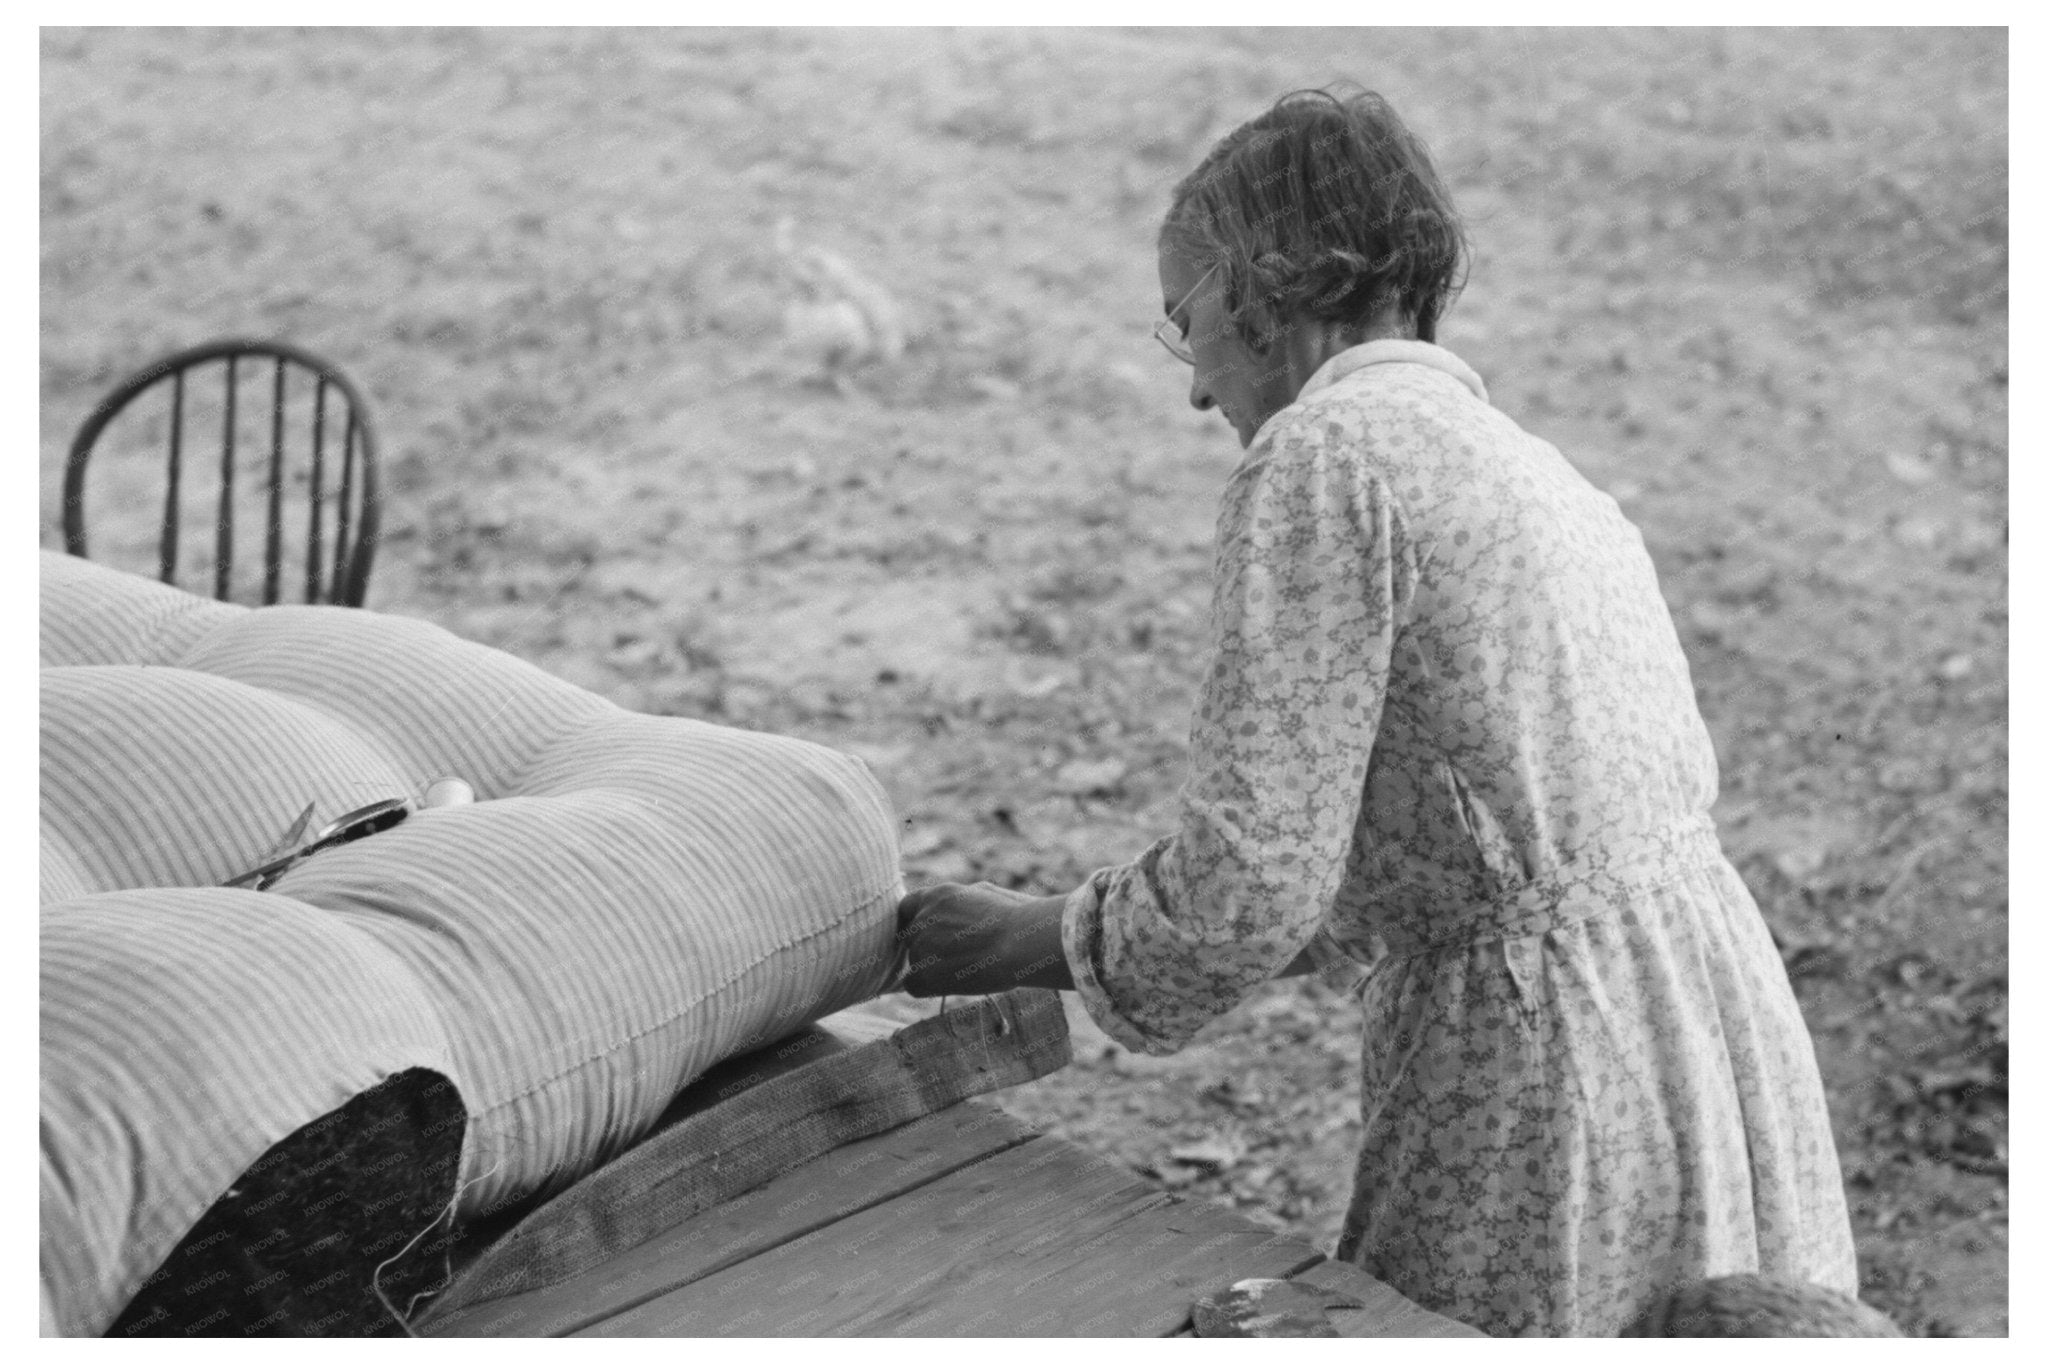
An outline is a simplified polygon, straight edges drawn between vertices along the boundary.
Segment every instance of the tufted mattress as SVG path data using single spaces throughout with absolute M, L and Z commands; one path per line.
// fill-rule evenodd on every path
M 460 1218 L 570 1183 L 642 1136 L 678 1089 L 717 1061 L 880 991 L 888 974 L 901 873 L 887 797 L 860 761 L 808 743 L 686 720 L 634 714 L 509 656 L 417 621 L 330 606 L 246 608 L 213 602 L 64 555 L 44 553 L 41 568 L 41 1266 L 44 1313 L 63 1334 L 101 1334 L 212 1204 L 274 1143 L 406 1071 L 447 1077 L 465 1112 L 454 1213 Z M 302 861 L 268 892 L 219 888 L 256 863 L 310 800 L 315 822 L 452 774 L 475 787 L 476 805 L 418 810 L 395 828 Z

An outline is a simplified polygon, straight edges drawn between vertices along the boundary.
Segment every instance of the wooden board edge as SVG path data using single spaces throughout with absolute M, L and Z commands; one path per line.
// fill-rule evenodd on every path
M 580 1275 L 695 1214 L 771 1181 L 785 1171 L 850 1141 L 879 1134 L 975 1095 L 1048 1075 L 1071 1059 L 1064 1008 L 1056 991 L 1025 989 L 989 996 L 910 1024 L 886 1037 L 845 1051 L 834 1046 L 662 1131 L 541 1206 L 475 1258 L 423 1312 L 416 1325 L 424 1330 L 487 1301 L 533 1291 Z M 681 1210 L 659 1226 L 637 1221 L 632 1205 L 646 1203 L 649 1177 L 671 1186 L 661 1205 Z M 550 1237 L 580 1249 L 550 1261 L 541 1253 Z M 783 1149 L 769 1155 L 760 1138 L 771 1133 L 783 1138 Z M 783 1103 L 805 1111 L 777 1111 Z
M 1390 1286 L 1346 1262 L 1329 1259 L 1289 1278 L 1348 1293 L 1366 1304 L 1360 1309 L 1330 1309 L 1327 1317 L 1340 1336 L 1360 1338 L 1484 1338 L 1485 1333 L 1419 1305 Z
M 978 1161 L 767 1250 L 691 1279 L 592 1323 L 584 1334 L 609 1337 L 734 1334 L 923 1337 L 1100 1334 L 1134 1338 L 1168 1335 L 1187 1321 L 1196 1298 L 1245 1276 L 1286 1277 L 1323 1259 L 1322 1252 L 1215 1203 L 1166 1193 L 1141 1181 L 1122 1164 L 1066 1140 L 1042 1138 Z M 794 1315 L 764 1306 L 790 1287 L 807 1283 L 825 1288 L 825 1299 Z M 837 1296 L 842 1268 L 851 1275 L 849 1296 Z M 963 1268 L 984 1262 L 995 1274 Z
M 952 1174 L 1036 1140 L 1041 1134 L 993 1106 L 967 1101 L 896 1129 L 839 1147 L 662 1234 L 574 1278 L 527 1293 L 487 1300 L 437 1319 L 432 1333 L 438 1336 L 564 1336 L 589 1329 L 655 1299 L 786 1244 L 841 1219 L 918 1190 Z M 955 1128 L 966 1138 L 955 1147 L 895 1180 L 835 1201 L 818 1199 L 815 1188 L 820 1179 L 841 1180 L 922 1123 Z M 763 1231 L 758 1239 L 730 1248 L 679 1273 L 664 1273 L 658 1266 L 678 1239 L 693 1236 L 693 1227 L 709 1218 L 748 1215 L 751 1205 L 760 1208 Z

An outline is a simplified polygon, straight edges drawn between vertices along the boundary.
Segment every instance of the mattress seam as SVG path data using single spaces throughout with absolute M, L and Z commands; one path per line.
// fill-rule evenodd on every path
M 635 1044 L 648 1035 L 672 1026 L 683 1019 L 692 1008 L 728 989 L 749 971 L 757 970 L 779 956 L 818 938 L 839 931 L 848 918 L 858 917 L 877 903 L 893 895 L 896 882 L 862 898 L 847 916 L 796 938 L 775 949 L 766 960 L 753 963 L 704 992 L 688 1005 L 616 1042 L 610 1047 L 590 1054 L 478 1112 L 479 1117 L 513 1105 L 604 1059 L 621 1048 Z

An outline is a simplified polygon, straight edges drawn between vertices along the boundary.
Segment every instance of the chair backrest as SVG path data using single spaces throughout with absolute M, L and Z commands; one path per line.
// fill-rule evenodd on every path
M 164 385 L 169 390 L 167 458 L 162 517 L 156 537 L 161 581 L 176 584 L 185 490 L 210 471 L 188 467 L 187 418 L 209 418 L 217 403 L 220 447 L 212 556 L 213 596 L 232 600 L 237 502 L 249 500 L 247 473 L 238 481 L 238 465 L 251 464 L 262 502 L 243 509 L 263 519 L 263 604 L 277 603 L 285 573 L 288 538 L 304 553 L 305 600 L 361 607 L 367 588 L 380 519 L 374 438 L 367 404 L 353 383 L 333 364 L 298 347 L 276 341 L 222 339 L 177 352 L 136 371 L 99 403 L 77 432 L 68 457 L 64 482 L 63 527 L 67 552 L 87 556 L 85 489 L 88 460 L 111 422 L 145 393 Z M 287 492 L 307 503 L 303 533 L 286 525 Z M 208 377 L 195 372 L 210 367 L 219 369 L 218 399 Z M 115 514 L 134 518 L 140 504 L 116 507 Z M 244 399 L 251 387 L 259 390 L 253 402 Z

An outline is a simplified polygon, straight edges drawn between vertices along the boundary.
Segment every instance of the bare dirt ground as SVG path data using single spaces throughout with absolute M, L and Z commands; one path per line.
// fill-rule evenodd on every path
M 2007 48 L 1999 31 L 1555 32 L 43 32 L 41 521 L 54 548 L 62 450 L 96 396 L 157 352 L 221 333 L 276 334 L 333 355 L 373 394 L 384 441 L 388 523 L 369 602 L 502 647 L 635 707 L 796 734 L 864 755 L 901 807 L 909 874 L 1061 891 L 1168 830 L 1200 664 L 1215 498 L 1240 452 L 1226 427 L 1186 406 L 1186 372 L 1146 336 L 1159 307 L 1151 244 L 1168 187 L 1216 137 L 1287 89 L 1347 76 L 1385 92 L 1433 147 L 1471 224 L 1477 263 L 1441 337 L 1485 375 L 1499 407 L 1560 446 L 1644 528 L 1722 757 L 1720 828 L 1783 945 L 1826 1073 L 1870 1299 L 1922 1334 L 2003 1333 L 2007 1320 Z M 1335 1237 L 1357 1134 L 1355 1007 L 1313 982 L 1275 982 L 1175 1058 L 1127 1055 L 1075 1012 L 1076 1064 L 1006 1098 L 1017 1112 L 1178 1187 L 1328 1243 Z M 874 287 L 800 283 L 774 231 L 787 218 L 795 247 L 833 251 Z M 146 511 L 103 498 L 96 519 Z

